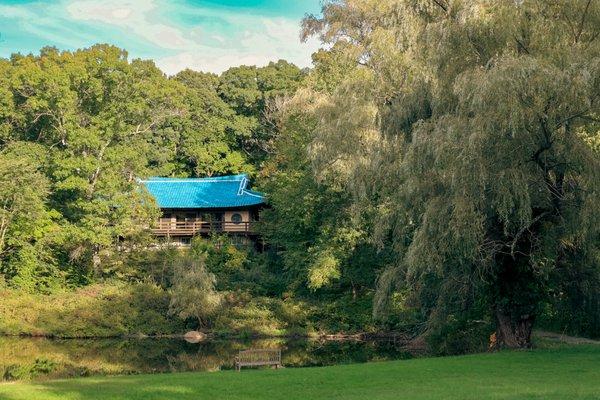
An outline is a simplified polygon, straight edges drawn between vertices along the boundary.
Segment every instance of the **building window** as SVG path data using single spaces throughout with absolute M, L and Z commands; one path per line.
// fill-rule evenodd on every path
M 231 221 L 235 224 L 240 224 L 242 222 L 242 218 L 241 214 L 237 213 L 233 213 L 231 217 Z

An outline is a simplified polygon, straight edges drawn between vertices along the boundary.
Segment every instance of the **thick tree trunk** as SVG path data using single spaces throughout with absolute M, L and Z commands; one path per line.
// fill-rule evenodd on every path
M 496 318 L 497 325 L 496 332 L 496 348 L 507 348 L 516 349 L 531 348 L 531 337 L 533 325 L 535 319 L 533 315 L 522 315 L 516 318 L 501 311 L 496 311 Z

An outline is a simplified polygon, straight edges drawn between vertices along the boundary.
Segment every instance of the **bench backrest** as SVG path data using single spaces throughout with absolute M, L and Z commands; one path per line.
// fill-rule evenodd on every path
M 255 349 L 253 350 L 246 350 L 240 351 L 237 359 L 238 363 L 243 364 L 249 364 L 272 363 L 281 363 L 281 349 Z

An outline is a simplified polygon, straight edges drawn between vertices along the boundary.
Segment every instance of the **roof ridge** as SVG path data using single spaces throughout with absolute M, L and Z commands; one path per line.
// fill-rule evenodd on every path
M 228 175 L 211 177 L 195 178 L 154 177 L 150 177 L 147 179 L 140 179 L 139 181 L 142 183 L 152 182 L 153 183 L 179 183 L 202 182 L 243 182 L 248 180 L 248 176 L 245 172 L 244 174 Z
M 241 179 L 237 194 L 238 196 L 243 194 L 243 193 L 246 188 L 248 181 L 247 177 L 245 177 Z
M 245 189 L 242 191 L 244 195 L 245 194 L 256 197 L 258 197 L 262 199 L 264 199 L 264 195 L 263 195 L 259 192 L 258 192 L 251 190 Z

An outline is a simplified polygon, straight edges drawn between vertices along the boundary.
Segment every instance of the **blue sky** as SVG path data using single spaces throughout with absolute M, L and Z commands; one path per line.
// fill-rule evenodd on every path
M 151 58 L 165 73 L 172 74 L 186 68 L 220 73 L 229 67 L 242 64 L 261 65 L 283 58 L 302 67 L 310 66 L 310 56 L 319 46 L 315 39 L 303 44 L 299 39 L 299 24 L 305 13 L 319 13 L 321 0 L 93 0 L 40 0 L 36 1 L 18 0 L 0 0 L 0 57 L 7 57 L 14 53 L 37 53 L 41 47 L 49 45 L 64 49 L 75 49 L 89 46 L 95 43 L 111 43 L 128 50 L 131 57 Z

